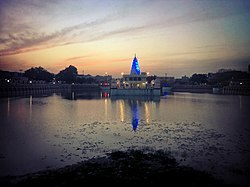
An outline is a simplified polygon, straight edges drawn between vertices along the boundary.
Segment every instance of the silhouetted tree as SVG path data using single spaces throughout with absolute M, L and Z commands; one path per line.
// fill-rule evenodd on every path
M 146 79 L 149 84 L 151 81 L 156 79 L 156 75 L 152 76 L 148 76 Z
M 49 72 L 45 69 L 39 66 L 40 67 L 37 67 L 33 68 L 33 67 L 29 69 L 24 72 L 24 76 L 30 79 L 35 80 L 43 80 L 47 82 L 51 81 L 54 77 L 54 74 Z
M 209 77 L 208 83 L 212 85 L 225 86 L 229 85 L 230 81 L 235 81 L 244 79 L 246 80 L 250 80 L 250 75 L 249 73 L 240 71 L 233 70 L 231 71 L 221 72 L 213 73 L 210 78 Z
M 197 73 L 193 74 L 191 78 L 190 77 L 190 82 L 193 84 L 203 84 L 208 82 L 207 78 L 208 80 L 207 74 L 195 74 Z
M 77 68 L 71 65 L 69 67 L 65 68 L 66 69 L 60 71 L 56 76 L 56 79 L 59 81 L 65 81 L 67 83 L 75 83 L 77 79 L 78 71 L 77 73 Z

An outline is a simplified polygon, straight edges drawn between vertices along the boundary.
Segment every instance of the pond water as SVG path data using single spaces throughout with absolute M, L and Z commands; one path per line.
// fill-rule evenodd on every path
M 157 149 L 163 149 L 170 152 L 177 160 L 182 165 L 192 166 L 196 169 L 208 171 L 215 176 L 223 179 L 230 183 L 247 184 L 250 170 L 250 123 L 250 97 L 206 94 L 180 93 L 155 98 L 145 97 L 124 98 L 118 97 L 109 97 L 109 93 L 93 93 L 65 92 L 37 95 L 32 93 L 26 97 L 8 97 L 0 99 L 0 176 L 19 175 L 46 169 L 57 168 L 72 164 L 91 158 L 104 155 L 113 150 L 142 149 L 148 150 Z

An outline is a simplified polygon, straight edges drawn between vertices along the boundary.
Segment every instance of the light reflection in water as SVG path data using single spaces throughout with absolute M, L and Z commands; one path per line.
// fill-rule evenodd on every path
M 138 101 L 135 101 L 131 100 L 130 102 L 131 106 L 132 118 L 132 125 L 133 131 L 136 131 L 137 128 L 139 123 L 139 116 L 138 105 Z
M 119 96 L 115 97 L 111 97 L 111 100 L 117 102 L 117 103 L 119 106 L 119 118 L 121 122 L 125 122 L 126 121 L 126 117 L 129 117 L 129 119 L 131 122 L 132 127 L 133 131 L 136 131 L 138 127 L 140 120 L 144 121 L 145 119 L 146 124 L 150 124 L 151 117 L 151 115 L 152 117 L 150 108 L 155 107 L 159 107 L 159 98 L 141 97 L 130 97 L 122 96 Z
M 242 109 L 242 96 L 239 96 L 239 98 L 240 110 Z
M 145 113 L 146 123 L 149 124 L 150 117 L 150 113 L 148 107 L 148 103 L 146 102 L 144 103 Z
M 33 99 L 32 95 L 30 95 L 29 100 L 29 113 L 31 119 L 32 117 L 32 99 Z
M 9 119 L 10 113 L 10 98 L 8 96 L 7 103 L 7 116 Z
M 104 100 L 104 110 L 105 120 L 109 119 L 108 118 L 108 100 L 106 97 Z
M 120 114 L 120 121 L 123 122 L 124 122 L 124 116 L 125 118 L 124 109 L 124 100 L 119 100 Z
M 101 97 L 108 98 L 109 98 L 109 93 L 107 92 L 102 92 Z

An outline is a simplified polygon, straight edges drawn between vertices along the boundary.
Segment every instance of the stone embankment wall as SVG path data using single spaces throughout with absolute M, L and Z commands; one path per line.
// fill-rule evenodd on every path
M 46 84 L 1 84 L 0 87 L 0 96 L 14 96 L 32 93 L 39 93 L 52 92 L 64 90 L 70 90 L 75 91 L 73 90 L 90 91 L 100 91 L 100 86 L 99 88 L 98 84 L 48 84 L 44 83 Z

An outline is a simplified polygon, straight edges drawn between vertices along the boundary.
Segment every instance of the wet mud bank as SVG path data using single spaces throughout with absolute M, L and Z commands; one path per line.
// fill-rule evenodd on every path
M 82 186 L 88 184 L 116 185 L 119 184 L 125 185 L 126 184 L 147 184 L 151 185 L 160 184 L 164 184 L 168 186 L 232 186 L 219 179 L 214 178 L 213 176 L 205 172 L 196 170 L 190 167 L 182 166 L 179 165 L 174 157 L 168 152 L 160 150 L 154 152 L 145 150 L 133 150 L 121 151 L 114 151 L 109 153 L 104 157 L 100 157 L 94 158 L 69 166 L 63 168 L 38 172 L 21 176 L 14 176 L 0 178 L 0 185 L 3 186 Z

